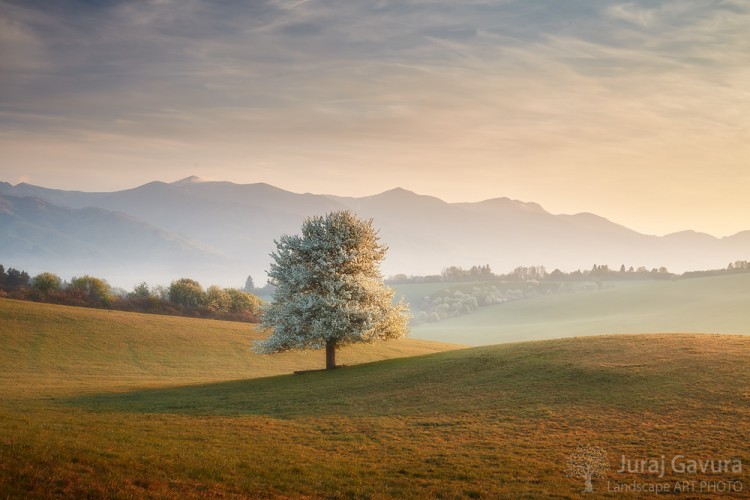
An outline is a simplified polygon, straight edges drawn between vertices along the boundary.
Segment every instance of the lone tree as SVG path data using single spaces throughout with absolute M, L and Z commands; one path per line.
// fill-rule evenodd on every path
M 397 339 L 405 336 L 409 317 L 404 303 L 392 304 L 394 290 L 385 287 L 379 268 L 388 248 L 380 244 L 377 232 L 373 229 L 371 220 L 362 221 L 349 211 L 340 211 L 306 219 L 302 226 L 302 235 L 283 235 L 276 242 L 277 250 L 271 254 L 273 260 L 269 273 L 270 283 L 276 288 L 271 302 L 262 313 L 261 326 L 274 331 L 266 340 L 256 342 L 254 348 L 257 352 L 267 354 L 297 349 L 326 349 L 326 369 L 335 369 L 335 353 L 337 348 L 356 343 L 371 343 L 378 340 Z
M 585 445 L 577 447 L 576 451 L 569 456 L 566 471 L 566 475 L 573 478 L 584 479 L 585 483 L 583 493 L 593 493 L 592 479 L 595 477 L 605 477 L 608 466 L 606 451 L 598 446 Z

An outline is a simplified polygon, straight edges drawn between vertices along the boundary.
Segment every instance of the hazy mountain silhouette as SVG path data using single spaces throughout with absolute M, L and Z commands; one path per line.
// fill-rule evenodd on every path
M 187 266 L 226 267 L 226 258 L 217 250 L 146 223 L 126 214 L 93 207 L 75 209 L 56 206 L 38 198 L 28 197 L 19 198 L 0 194 L 0 263 L 36 272 L 40 270 L 51 270 L 71 275 L 98 273 L 116 279 L 127 276 L 144 281 L 155 273 L 165 277 L 181 272 Z
M 507 272 L 520 265 L 542 265 L 569 270 L 600 264 L 655 267 L 665 266 L 674 271 L 723 267 L 732 260 L 747 259 L 750 254 L 750 230 L 720 239 L 707 234 L 685 231 L 661 237 L 642 234 L 593 214 L 553 215 L 537 204 L 502 198 L 473 203 L 452 203 L 399 188 L 361 198 L 293 193 L 262 183 L 240 185 L 228 182 L 209 182 L 191 177 L 173 183 L 153 182 L 131 189 L 107 193 L 54 190 L 28 184 L 0 183 L 0 195 L 44 199 L 48 210 L 59 213 L 59 219 L 44 226 L 47 231 L 27 231 L 22 238 L 14 236 L 0 247 L 0 262 L 22 265 L 27 261 L 43 262 L 48 258 L 73 258 L 81 255 L 104 268 L 116 265 L 126 252 L 103 251 L 101 240 L 82 239 L 79 235 L 102 233 L 113 243 L 120 234 L 128 243 L 120 248 L 142 247 L 141 258 L 170 271 L 164 275 L 196 277 L 210 283 L 240 286 L 249 272 L 262 285 L 275 240 L 282 234 L 296 233 L 305 217 L 345 208 L 374 219 L 384 243 L 391 247 L 383 269 L 386 274 L 435 274 L 448 265 L 490 264 L 495 271 Z M 87 206 L 110 211 L 96 213 L 121 221 L 106 228 L 100 219 L 93 221 L 82 216 Z M 32 208 L 13 200 L 16 217 L 27 221 L 26 211 Z M 161 241 L 152 252 L 142 238 Z M 67 238 L 51 238 L 50 231 L 67 234 Z M 126 229 L 122 220 L 130 221 Z

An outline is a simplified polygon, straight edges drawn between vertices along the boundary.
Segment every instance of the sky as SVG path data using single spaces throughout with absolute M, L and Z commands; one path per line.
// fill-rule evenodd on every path
M 699 1 L 519 0 L 257 0 L 0 0 L 0 182 L 27 182 L 53 188 L 104 191 L 125 189 L 154 180 L 171 181 L 190 176 L 241 183 L 266 182 L 291 191 L 357 196 L 371 195 L 398 186 L 453 202 L 503 197 L 537 202 L 553 213 L 593 212 L 639 231 L 659 235 L 690 228 L 723 237 L 750 227 L 750 0 Z

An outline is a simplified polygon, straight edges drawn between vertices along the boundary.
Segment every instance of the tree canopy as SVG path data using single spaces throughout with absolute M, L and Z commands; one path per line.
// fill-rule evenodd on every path
M 112 299 L 110 286 L 106 281 L 89 275 L 83 275 L 85 276 L 72 278 L 69 285 L 69 289 L 76 291 L 85 300 L 91 303 L 105 305 L 109 303 Z
M 32 281 L 32 286 L 35 290 L 43 295 L 45 295 L 58 290 L 62 287 L 62 281 L 60 277 L 53 273 L 49 272 L 42 272 L 34 277 Z
M 354 343 L 370 343 L 376 341 L 405 337 L 409 317 L 404 302 L 393 303 L 393 290 L 385 286 L 379 268 L 388 248 L 380 244 L 377 232 L 373 229 L 371 220 L 360 220 L 348 210 L 307 218 L 302 225 L 301 235 L 283 235 L 276 242 L 277 250 L 271 254 L 272 262 L 269 273 L 270 283 L 276 287 L 271 303 L 264 310 L 261 317 L 262 326 L 273 331 L 268 338 L 255 344 L 255 350 L 262 353 L 273 353 L 296 349 L 315 349 L 326 348 L 326 368 L 335 368 L 335 349 Z
M 175 303 L 187 307 L 198 307 L 204 305 L 206 301 L 206 296 L 201 284 L 194 280 L 189 278 L 182 278 L 171 283 L 169 290 L 169 299 Z

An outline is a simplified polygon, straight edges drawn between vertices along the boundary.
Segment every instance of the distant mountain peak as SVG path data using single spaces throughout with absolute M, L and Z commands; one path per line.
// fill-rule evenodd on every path
M 448 205 L 445 201 L 436 197 L 427 195 L 423 195 L 410 190 L 398 187 L 377 194 L 360 199 L 365 200 L 384 202 L 392 204 L 429 203 L 434 206 L 441 205 Z
M 702 239 L 708 241 L 718 240 L 714 236 L 709 234 L 692 230 L 684 230 L 682 231 L 676 232 L 665 235 L 664 238 L 668 239 L 679 240 L 683 240 L 694 241 L 698 239 Z
M 190 176 L 171 183 L 173 185 L 178 185 L 176 186 L 182 185 L 199 183 L 206 182 L 206 181 L 194 175 Z
M 499 197 L 486 200 L 477 203 L 488 205 L 486 206 L 505 207 L 512 207 L 527 212 L 547 214 L 548 213 L 542 206 L 537 203 L 531 202 L 526 202 L 506 197 Z
M 505 197 L 499 197 L 476 202 L 465 202 L 453 203 L 451 205 L 475 212 L 491 215 L 512 214 L 516 215 L 525 213 L 528 214 L 551 215 L 543 207 L 536 203 L 530 202 L 525 202 Z
M 417 193 L 400 187 L 396 187 L 385 191 L 375 196 L 412 196 L 417 195 Z

